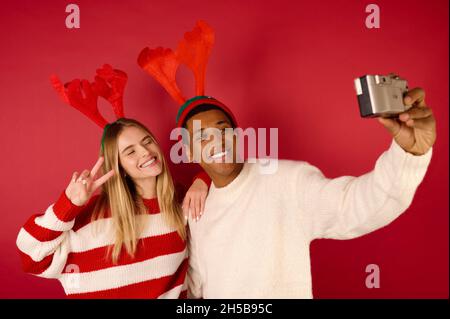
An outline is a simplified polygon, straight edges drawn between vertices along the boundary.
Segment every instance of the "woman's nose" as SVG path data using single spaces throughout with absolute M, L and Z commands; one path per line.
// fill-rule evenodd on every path
M 141 157 L 147 157 L 149 154 L 149 152 L 146 148 L 142 148 L 141 155 Z

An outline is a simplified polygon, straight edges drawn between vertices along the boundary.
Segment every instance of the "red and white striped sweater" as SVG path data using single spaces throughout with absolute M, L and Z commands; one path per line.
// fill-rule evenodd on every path
M 186 285 L 185 281 L 188 264 L 186 244 L 174 229 L 168 226 L 159 207 L 157 199 L 144 199 L 144 203 L 147 208 L 147 214 L 137 216 L 138 222 L 144 225 L 138 244 L 135 257 L 131 258 L 123 248 L 117 264 L 113 264 L 110 257 L 106 259 L 108 246 L 115 244 L 112 228 L 112 219 L 105 213 L 105 217 L 91 222 L 91 214 L 98 196 L 93 197 L 86 206 L 74 206 L 63 192 L 55 204 L 50 206 L 45 213 L 32 216 L 20 230 L 17 240 L 24 271 L 42 277 L 59 279 L 68 297 L 75 298 L 186 298 Z

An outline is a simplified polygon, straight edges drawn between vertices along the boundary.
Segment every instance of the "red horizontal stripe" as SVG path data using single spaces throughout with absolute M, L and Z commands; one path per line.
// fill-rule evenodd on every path
M 53 257 L 53 254 L 47 256 L 42 260 L 38 262 L 34 261 L 31 257 L 19 250 L 19 253 L 21 258 L 23 271 L 28 273 L 37 275 L 42 273 L 51 265 Z
M 176 231 L 162 235 L 144 238 L 139 240 L 134 258 L 132 258 L 124 248 L 119 256 L 117 264 L 113 264 L 110 255 L 107 259 L 108 246 L 101 247 L 84 252 L 70 253 L 67 260 L 66 265 L 70 264 L 74 264 L 78 266 L 81 272 L 89 272 L 116 266 L 121 265 L 125 265 L 142 261 L 159 256 L 164 255 L 181 252 L 185 249 L 186 245 L 185 241 L 183 241 Z
M 74 205 L 66 195 L 64 190 L 59 198 L 55 203 L 52 208 L 55 215 L 59 220 L 64 222 L 68 222 L 72 220 L 82 212 L 87 209 L 91 205 L 82 206 L 78 206 Z M 95 199 L 98 197 L 94 197 L 90 200 Z
M 187 299 L 187 290 L 183 290 L 180 295 L 179 298 L 180 299 Z
M 34 215 L 27 221 L 23 227 L 28 233 L 36 239 L 41 242 L 50 241 L 59 237 L 62 233 L 61 231 L 57 231 L 51 230 L 47 228 L 42 227 L 36 224 L 35 219 L 38 217 L 44 216 L 41 214 L 38 214 Z
M 175 287 L 183 284 L 185 280 L 188 264 L 188 259 L 186 258 L 178 268 L 175 274 L 159 278 L 117 288 L 100 291 L 77 294 L 69 294 L 67 298 L 88 299 L 114 299 L 118 298 L 123 299 L 134 299 L 132 298 L 147 299 L 156 298 Z

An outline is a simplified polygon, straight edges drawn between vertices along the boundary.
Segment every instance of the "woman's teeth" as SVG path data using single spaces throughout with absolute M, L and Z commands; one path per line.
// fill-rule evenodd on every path
M 154 158 L 150 159 L 150 160 L 146 162 L 139 166 L 142 168 L 145 168 L 152 164 L 156 159 L 157 158 Z

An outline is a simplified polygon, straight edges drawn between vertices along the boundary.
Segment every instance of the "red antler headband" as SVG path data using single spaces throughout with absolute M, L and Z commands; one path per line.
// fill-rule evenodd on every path
M 166 48 L 158 47 L 155 49 L 144 48 L 139 55 L 138 60 L 138 64 L 148 73 L 160 83 L 174 100 L 181 106 L 176 117 L 177 126 L 181 127 L 187 114 L 198 105 L 205 104 L 213 104 L 226 112 L 231 118 L 236 126 L 236 121 L 234 115 L 223 103 L 212 97 L 204 95 L 206 67 L 207 63 L 214 41 L 214 32 L 212 28 L 203 21 L 199 20 L 191 32 L 186 32 L 183 39 L 180 42 L 176 51 Z M 193 72 L 195 80 L 195 96 L 187 101 L 176 84 L 176 73 L 180 64 L 184 64 Z
M 82 113 L 98 125 L 104 129 L 102 139 L 102 150 L 103 148 L 103 140 L 105 132 L 110 124 L 105 119 L 99 112 L 97 102 L 99 96 L 105 98 L 111 105 L 115 114 L 117 119 L 124 117 L 123 104 L 123 98 L 124 90 L 127 80 L 127 73 L 113 68 L 106 63 L 102 68 L 96 70 L 95 82 L 91 83 L 87 80 L 83 80 L 75 79 L 63 85 L 56 75 L 52 75 L 50 79 L 53 86 L 62 99 L 62 100 Z

